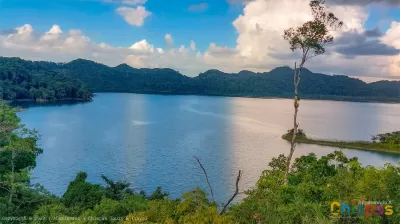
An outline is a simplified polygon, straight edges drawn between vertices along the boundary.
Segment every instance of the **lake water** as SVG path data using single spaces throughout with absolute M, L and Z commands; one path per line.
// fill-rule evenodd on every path
M 42 184 L 46 189 L 58 195 L 62 195 L 79 170 L 89 173 L 88 180 L 95 183 L 102 183 L 100 175 L 103 174 L 115 180 L 127 180 L 135 190 L 154 191 L 157 186 L 161 186 L 175 198 L 181 194 L 198 186 L 207 191 L 206 179 L 193 156 L 197 156 L 207 170 L 217 201 L 226 201 L 233 193 L 236 176 L 239 169 L 243 170 L 240 186 L 241 191 L 253 186 L 272 158 L 289 151 L 290 144 L 281 139 L 281 135 L 293 126 L 293 101 L 284 99 L 259 99 L 195 96 L 178 96 L 123 94 L 108 94 L 97 94 L 92 102 L 75 104 L 35 106 L 17 114 L 28 127 L 37 129 L 42 136 L 40 143 L 45 152 L 37 158 L 37 167 L 32 171 L 33 182 Z M 302 100 L 299 113 L 300 127 L 311 137 L 348 140 L 369 140 L 372 135 L 399 130 L 400 124 L 400 104 L 363 103 Z M 346 156 L 357 156 L 364 165 L 383 166 L 386 162 L 397 163 L 400 159 L 399 155 L 344 149 Z M 320 156 L 339 149 L 313 145 L 298 145 L 295 157 L 313 152 Z

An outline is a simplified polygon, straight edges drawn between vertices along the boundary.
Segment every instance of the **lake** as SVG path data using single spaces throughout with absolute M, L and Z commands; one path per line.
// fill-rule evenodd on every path
M 44 150 L 37 160 L 37 166 L 32 172 L 33 183 L 39 183 L 55 195 L 62 195 L 69 184 L 80 170 L 88 173 L 88 181 L 95 183 L 103 183 L 99 175 L 103 174 L 114 180 L 127 180 L 135 190 L 144 190 L 150 193 L 160 185 L 174 198 L 198 186 L 207 191 L 207 185 L 203 173 L 194 157 L 198 157 L 207 171 L 217 202 L 226 202 L 233 192 L 237 173 L 240 168 L 244 172 L 239 186 L 242 191 L 254 186 L 262 171 L 267 168 L 269 161 L 280 154 L 289 152 L 290 144 L 281 139 L 281 135 L 293 127 L 293 101 L 286 99 L 263 99 L 193 96 L 177 96 L 104 93 L 96 95 L 92 102 L 75 104 L 47 104 L 30 106 L 27 111 L 17 113 L 24 124 L 39 131 L 42 137 L 39 143 Z M 370 140 L 372 135 L 387 132 L 397 131 L 400 126 L 400 104 L 365 103 L 301 100 L 299 114 L 300 127 L 311 137 L 344 140 Z M 386 163 L 397 163 L 400 159 L 399 155 L 344 149 L 344 153 L 350 157 L 357 156 L 363 165 L 371 165 L 382 166 Z M 310 145 L 299 145 L 295 153 L 296 157 L 313 152 L 320 156 L 332 152 L 338 148 Z

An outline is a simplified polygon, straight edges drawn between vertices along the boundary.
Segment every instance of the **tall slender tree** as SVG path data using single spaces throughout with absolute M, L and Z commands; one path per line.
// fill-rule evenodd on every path
M 296 147 L 295 139 L 297 134 L 299 125 L 297 119 L 300 97 L 299 99 L 298 88 L 301 77 L 301 71 L 307 61 L 311 58 L 325 53 L 325 45 L 332 43 L 334 38 L 331 33 L 331 29 L 339 29 L 344 24 L 331 12 L 327 12 L 324 5 L 326 1 L 322 0 L 313 0 L 309 3 L 314 18 L 312 21 L 308 21 L 302 25 L 296 28 L 290 28 L 284 31 L 284 39 L 289 41 L 291 51 L 300 50 L 302 53 L 302 57 L 298 67 L 296 61 L 294 71 L 294 119 L 290 152 L 286 162 L 284 177 L 284 184 L 286 185 L 288 181 L 288 176 L 291 160 Z

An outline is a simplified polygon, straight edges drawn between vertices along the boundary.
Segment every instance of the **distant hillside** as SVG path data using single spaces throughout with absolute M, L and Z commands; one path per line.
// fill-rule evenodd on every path
M 60 73 L 55 71 L 63 65 L 49 62 L 34 62 L 23 60 L 19 58 L 10 58 L 0 57 L 0 99 L 9 100 L 51 100 L 72 99 L 87 100 L 91 99 L 92 94 L 89 90 L 80 80 L 71 78 L 70 75 Z
M 188 94 L 234 96 L 255 97 L 293 97 L 293 70 L 288 67 L 280 67 L 264 73 L 256 73 L 249 71 L 242 71 L 236 74 L 229 74 L 216 70 L 209 70 L 193 78 L 185 76 L 174 70 L 166 68 L 160 69 L 144 69 L 132 68 L 126 64 L 122 64 L 115 67 L 111 67 L 88 60 L 78 59 L 68 63 L 32 62 L 14 58 L 0 58 L 0 67 L 8 67 L 5 61 L 18 60 L 17 64 L 25 68 L 26 72 L 35 73 L 38 77 L 42 76 L 48 79 L 48 74 L 53 74 L 53 77 L 63 77 L 72 80 L 79 80 L 87 86 L 94 92 L 121 92 L 144 93 L 175 94 Z M 303 68 L 301 82 L 299 89 L 301 98 L 366 101 L 392 101 L 400 102 L 400 81 L 381 81 L 368 84 L 358 79 L 337 75 L 327 75 L 315 73 Z

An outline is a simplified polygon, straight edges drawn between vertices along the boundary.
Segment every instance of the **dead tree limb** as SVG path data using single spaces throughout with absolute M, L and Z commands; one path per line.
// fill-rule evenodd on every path
M 237 195 L 239 192 L 239 186 L 238 186 L 241 176 L 241 170 L 239 170 L 238 175 L 236 181 L 236 189 L 234 194 L 233 195 L 224 206 L 221 212 L 220 213 L 221 216 L 226 210 L 229 205 Z
M 208 176 L 205 169 L 201 163 L 197 156 L 194 156 L 195 160 L 196 159 L 200 166 L 203 171 L 206 178 L 207 183 L 210 190 L 211 196 L 212 196 L 212 200 L 215 202 L 213 191 L 211 186 L 209 182 Z

